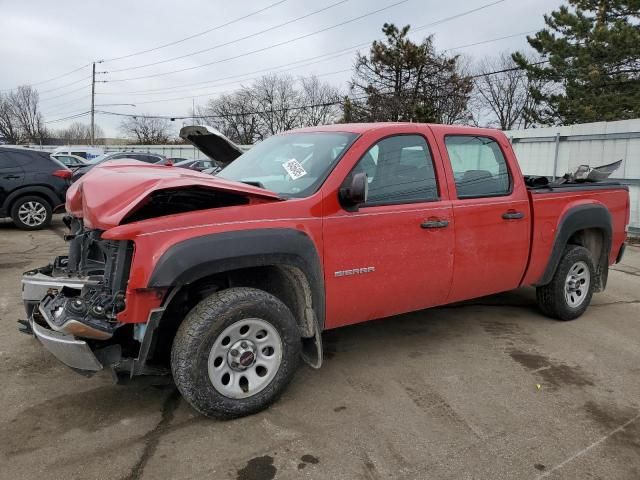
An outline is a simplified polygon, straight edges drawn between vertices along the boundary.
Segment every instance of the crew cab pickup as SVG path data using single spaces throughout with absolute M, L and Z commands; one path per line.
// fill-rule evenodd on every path
M 178 389 L 187 401 L 203 415 L 230 418 L 256 412 L 273 402 L 289 382 L 302 358 L 314 368 L 322 365 L 322 331 L 527 286 L 535 286 L 539 308 L 545 314 L 560 320 L 573 320 L 585 311 L 593 294 L 606 288 L 608 268 L 622 256 L 630 212 L 627 187 L 611 182 L 554 182 L 522 175 L 508 139 L 498 130 L 406 123 L 336 125 L 295 130 L 271 137 L 245 152 L 214 129 L 201 126 L 185 127 L 180 135 L 226 167 L 215 177 L 178 168 L 125 160 L 99 165 L 70 187 L 66 201 L 69 253 L 43 268 L 24 273 L 23 298 L 28 316 L 21 328 L 35 335 L 54 356 L 77 371 L 90 374 L 105 369 L 121 380 L 140 375 L 172 375 Z

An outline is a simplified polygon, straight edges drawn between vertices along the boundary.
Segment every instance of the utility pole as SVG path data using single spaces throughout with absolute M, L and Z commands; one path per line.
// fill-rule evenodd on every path
M 90 136 L 91 146 L 95 145 L 95 130 L 94 117 L 95 111 L 94 113 L 95 99 L 95 86 L 96 64 L 97 63 L 93 62 L 92 69 L 92 75 L 91 98 L 91 123 L 90 132 L 91 130 Z

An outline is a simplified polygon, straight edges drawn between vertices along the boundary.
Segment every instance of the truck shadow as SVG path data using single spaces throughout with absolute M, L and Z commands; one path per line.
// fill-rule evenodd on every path
M 543 316 L 537 309 L 534 288 L 522 288 L 516 290 L 447 305 L 329 330 L 323 333 L 323 352 L 325 360 L 331 360 L 339 353 L 357 349 L 368 350 L 367 343 L 381 339 L 387 347 L 378 345 L 376 350 L 391 354 L 399 341 L 407 345 L 407 336 L 412 341 L 420 344 L 421 349 L 428 349 L 430 344 L 461 338 L 470 339 L 478 333 L 478 329 L 494 338 L 504 340 L 512 343 L 517 341 L 529 343 L 530 339 L 523 324 L 532 320 L 553 323 L 554 321 Z

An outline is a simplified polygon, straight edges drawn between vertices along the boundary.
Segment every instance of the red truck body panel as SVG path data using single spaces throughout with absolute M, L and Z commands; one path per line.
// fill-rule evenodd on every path
M 611 214 L 613 226 L 612 246 L 609 255 L 609 265 L 614 263 L 620 249 L 626 238 L 625 228 L 629 220 L 629 200 L 628 191 L 624 188 L 614 189 L 571 192 L 558 192 L 538 193 L 530 192 L 531 202 L 531 210 L 533 217 L 533 230 L 530 259 L 526 274 L 522 281 L 522 285 L 536 284 L 541 277 L 546 267 L 551 254 L 558 226 L 568 211 L 580 205 L 597 204 L 605 206 Z
M 286 228 L 303 232 L 313 241 L 323 269 L 326 306 L 325 328 L 332 328 L 508 290 L 536 283 L 542 276 L 549 260 L 557 228 L 564 213 L 576 205 L 598 202 L 607 208 L 613 220 L 613 237 L 609 263 L 613 263 L 625 237 L 624 227 L 628 219 L 628 194 L 623 189 L 586 192 L 531 193 L 527 189 L 511 146 L 504 134 L 495 130 L 453 126 L 390 123 L 386 124 L 337 125 L 301 130 L 306 131 L 347 131 L 360 135 L 338 163 L 318 191 L 308 197 L 279 201 L 276 194 L 259 188 L 164 166 L 106 165 L 97 167 L 69 190 L 67 208 L 95 228 L 104 229 L 103 239 L 133 240 L 135 247 L 126 296 L 126 308 L 117 315 L 121 322 L 145 322 L 151 309 L 161 305 L 163 292 L 149 292 L 149 281 L 155 266 L 166 251 L 181 241 L 204 235 L 252 229 Z M 370 147 L 385 137 L 406 134 L 422 135 L 431 149 L 439 192 L 437 201 L 370 206 L 348 211 L 340 204 L 338 193 L 345 178 Z M 485 198 L 458 199 L 453 172 L 445 143 L 446 135 L 484 136 L 496 140 L 507 161 L 511 179 L 509 194 Z M 170 215 L 121 225 L 121 220 L 153 191 L 194 185 L 233 192 L 248 197 L 249 204 Z M 420 224 L 433 220 L 448 222 L 448 228 L 424 230 Z M 522 213 L 522 219 L 504 220 L 504 213 Z M 368 275 L 351 273 L 368 269 Z

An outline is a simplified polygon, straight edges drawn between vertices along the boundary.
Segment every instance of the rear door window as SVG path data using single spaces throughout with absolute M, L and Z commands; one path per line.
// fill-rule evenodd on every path
M 506 195 L 510 193 L 511 185 L 511 180 L 506 160 L 497 142 L 493 139 L 488 137 L 465 135 L 450 135 L 445 137 L 445 142 L 454 176 L 458 198 L 474 198 Z

